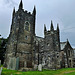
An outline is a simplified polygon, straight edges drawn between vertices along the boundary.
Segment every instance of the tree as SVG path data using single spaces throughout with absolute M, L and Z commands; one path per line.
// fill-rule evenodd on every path
M 6 48 L 7 39 L 1 38 L 0 39 L 0 60 L 3 62 L 1 62 L 3 65 L 4 59 Z

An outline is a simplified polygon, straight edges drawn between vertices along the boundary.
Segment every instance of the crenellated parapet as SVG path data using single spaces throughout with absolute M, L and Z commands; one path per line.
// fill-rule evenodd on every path
M 59 25 L 57 23 L 57 29 L 55 31 L 53 24 L 52 19 L 51 22 L 50 30 L 48 30 L 46 29 L 46 25 L 44 23 L 44 35 L 53 34 L 59 34 Z

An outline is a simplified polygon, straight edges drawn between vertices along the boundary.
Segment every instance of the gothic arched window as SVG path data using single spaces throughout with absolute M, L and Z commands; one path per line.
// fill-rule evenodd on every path
M 24 26 L 25 30 L 29 31 L 30 29 L 29 21 L 28 23 L 26 20 L 25 24 L 25 28 Z

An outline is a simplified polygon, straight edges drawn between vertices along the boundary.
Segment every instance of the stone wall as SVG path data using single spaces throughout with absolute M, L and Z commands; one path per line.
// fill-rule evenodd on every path
M 44 69 L 58 69 L 62 67 L 60 66 L 65 67 L 73 67 L 73 61 L 72 63 L 73 53 L 72 48 L 67 40 L 67 44 L 63 45 L 66 46 L 62 49 L 63 48 L 59 45 L 64 46 L 60 44 L 60 34 L 58 25 L 57 24 L 57 28 L 55 31 L 54 29 L 52 21 L 51 20 L 51 25 L 50 30 L 47 31 L 46 26 L 44 28 L 44 38 L 39 37 L 35 35 L 35 23 L 36 15 L 36 11 L 35 6 L 32 14 L 30 12 L 26 11 L 24 11 L 22 1 L 20 2 L 22 3 L 20 3 L 18 11 L 15 12 L 15 8 L 13 12 L 12 23 L 10 33 L 8 38 L 7 51 L 6 49 L 5 61 L 4 65 L 9 69 L 13 69 L 13 70 L 17 69 L 15 70 L 21 69 L 25 70 L 27 67 L 27 70 L 31 68 L 32 69 L 37 70 L 39 67 L 39 70 Z

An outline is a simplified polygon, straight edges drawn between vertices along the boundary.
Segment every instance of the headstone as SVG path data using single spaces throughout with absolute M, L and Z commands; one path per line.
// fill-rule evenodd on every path
M 45 58 L 43 56 L 42 61 L 42 65 L 44 68 L 45 62 Z
M 16 60 L 16 70 L 20 69 L 19 68 L 19 57 L 17 57 Z
M 15 58 L 17 57 L 10 57 L 9 60 L 8 67 L 6 68 L 13 70 L 18 70 L 19 66 L 19 57 Z
M 1 75 L 1 73 L 3 68 L 1 66 L 0 75 Z
M 15 57 L 11 57 L 9 58 L 8 69 L 15 70 L 16 64 L 16 58 Z
M 51 60 L 49 56 L 48 59 L 48 67 L 49 69 L 51 65 L 50 62 Z
M 37 70 L 38 67 L 35 63 L 34 68 L 34 70 Z
M 26 66 L 26 61 L 24 61 L 24 66 L 26 69 L 27 64 Z
M 12 65 L 11 69 L 14 70 L 16 69 L 16 59 L 15 56 L 12 60 L 12 64 L 10 65 Z
M 1 59 L 0 61 L 0 67 L 1 65 Z
M 42 65 L 40 63 L 38 66 L 38 71 L 42 71 Z

